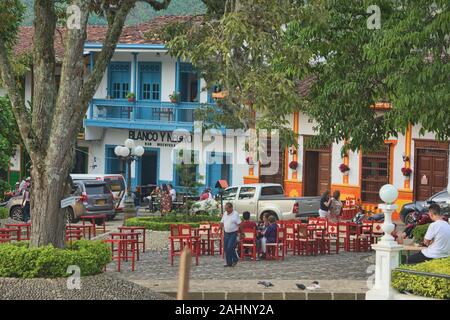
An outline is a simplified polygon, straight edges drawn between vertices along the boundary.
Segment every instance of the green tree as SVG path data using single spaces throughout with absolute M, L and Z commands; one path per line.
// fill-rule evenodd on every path
M 0 123 L 2 124 L 0 127 L 0 171 L 6 171 L 8 170 L 11 157 L 13 156 L 20 141 L 19 134 L 15 120 L 11 108 L 10 100 L 6 97 L 0 97 Z M 0 176 L 0 198 L 5 191 L 9 189 L 9 185 Z
M 23 143 L 31 159 L 33 167 L 32 171 L 31 214 L 33 228 L 31 238 L 31 246 L 41 246 L 52 244 L 57 247 L 64 247 L 64 230 L 65 220 L 60 205 L 60 200 L 70 192 L 69 174 L 73 161 L 76 138 L 90 102 L 113 55 L 127 16 L 137 2 L 147 3 L 157 10 L 161 10 L 169 6 L 170 0 L 61 0 L 55 1 L 35 0 L 34 7 L 33 66 L 33 105 L 26 103 L 15 75 L 11 51 L 23 13 L 24 8 L 19 0 L 2 0 L 0 6 L 0 74 L 8 95 Z M 87 25 L 90 14 L 104 15 L 108 26 L 101 51 L 97 55 L 93 72 L 86 70 L 83 54 Z M 55 79 L 56 62 L 54 40 L 58 18 L 66 19 L 60 15 L 65 12 L 64 5 L 73 5 L 80 9 L 70 12 L 75 23 L 64 31 L 64 56 L 62 61 L 60 82 L 58 91 Z
M 195 17 L 187 22 L 174 24 L 164 29 L 162 35 L 168 42 L 168 46 L 171 54 L 184 60 L 191 61 L 200 72 L 207 82 L 209 91 L 216 85 L 229 94 L 215 106 L 206 106 L 195 113 L 200 120 L 206 120 L 216 126 L 224 125 L 229 128 L 238 128 L 247 129 L 256 127 L 279 130 L 283 145 L 291 145 L 295 138 L 291 130 L 287 128 L 287 116 L 300 109 L 300 100 L 297 91 L 297 79 L 287 70 L 283 70 L 280 63 L 284 60 L 286 52 L 280 51 L 285 35 L 285 23 L 308 18 L 309 12 L 296 0 L 270 0 L 226 1 L 204 0 L 208 13 L 203 17 Z M 257 124 L 253 117 L 255 110 L 258 114 Z
M 204 185 L 198 181 L 204 178 L 197 174 L 198 169 L 198 165 L 194 153 L 186 150 L 180 150 L 178 153 L 178 160 L 175 166 L 176 174 L 179 182 L 179 186 L 183 187 L 184 191 L 191 195 L 198 195 L 198 188 Z M 188 154 L 189 161 L 185 161 L 186 154 Z

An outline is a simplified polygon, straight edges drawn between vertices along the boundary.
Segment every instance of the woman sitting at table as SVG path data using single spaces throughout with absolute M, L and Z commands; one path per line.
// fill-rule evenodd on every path
M 269 225 L 268 214 L 263 214 L 257 226 L 257 242 L 256 240 L 257 251 L 261 258 L 265 258 L 265 250 L 263 253 L 262 248 L 262 240 L 264 236 L 266 230 Z
M 268 217 L 269 224 L 266 229 L 264 233 L 264 237 L 261 240 L 261 247 L 263 254 L 263 258 L 267 257 L 266 256 L 267 249 L 266 248 L 266 244 L 270 243 L 274 243 L 276 242 L 277 234 L 277 229 L 276 218 L 272 215 Z

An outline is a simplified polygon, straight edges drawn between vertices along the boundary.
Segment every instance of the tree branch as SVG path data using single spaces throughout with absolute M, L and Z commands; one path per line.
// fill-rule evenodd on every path
M 56 15 L 53 1 L 41 0 L 36 0 L 34 7 L 35 12 L 34 27 L 34 35 L 33 44 L 34 48 L 33 57 L 33 72 L 34 76 L 33 87 L 32 123 L 31 125 L 36 134 L 38 147 L 43 153 L 46 150 L 51 130 L 51 125 L 54 113 L 56 95 L 55 72 L 55 59 L 54 40 L 56 25 Z

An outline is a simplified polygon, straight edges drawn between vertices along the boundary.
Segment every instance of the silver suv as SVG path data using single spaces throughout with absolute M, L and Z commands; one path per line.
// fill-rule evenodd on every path
M 102 181 L 73 181 L 74 190 L 71 196 L 77 197 L 77 200 L 66 209 L 67 220 L 71 222 L 76 222 L 84 215 L 96 215 L 105 214 L 109 218 L 114 218 L 115 214 L 113 198 L 114 197 L 107 183 Z M 9 215 L 12 219 L 21 221 L 23 219 L 22 204 L 22 195 L 11 198 L 7 203 L 6 207 L 9 211 Z

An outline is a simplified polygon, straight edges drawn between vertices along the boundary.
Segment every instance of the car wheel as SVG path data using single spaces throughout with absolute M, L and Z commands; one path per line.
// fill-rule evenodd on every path
M 414 216 L 414 211 L 412 211 L 408 213 L 405 216 L 404 221 L 405 225 L 407 225 L 413 223 L 414 223 L 414 219 L 413 214 Z
M 16 206 L 12 208 L 11 207 L 10 214 L 10 218 L 14 220 L 21 221 L 23 220 L 23 211 L 21 207 L 20 206 Z
M 67 208 L 65 211 L 66 220 L 66 224 L 74 223 L 78 221 L 75 219 L 74 212 L 72 208 Z

